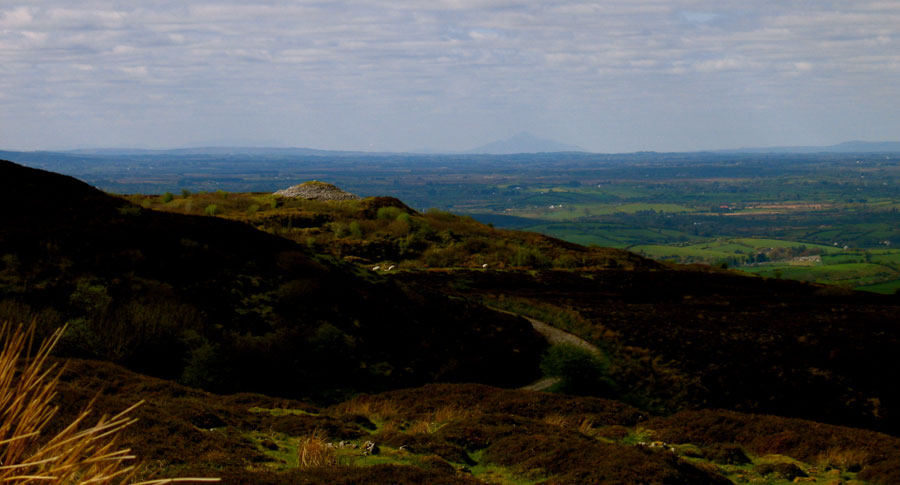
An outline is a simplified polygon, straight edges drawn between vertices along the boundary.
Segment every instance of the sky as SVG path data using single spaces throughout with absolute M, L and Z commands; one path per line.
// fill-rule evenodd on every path
M 0 0 L 0 149 L 25 150 L 110 147 L 171 148 L 194 146 L 284 146 L 367 151 L 464 150 L 524 131 L 596 152 L 675 151 L 786 145 L 827 145 L 849 140 L 900 140 L 900 0 L 697 0 L 523 1 L 513 0 L 257 1 L 201 0 Z

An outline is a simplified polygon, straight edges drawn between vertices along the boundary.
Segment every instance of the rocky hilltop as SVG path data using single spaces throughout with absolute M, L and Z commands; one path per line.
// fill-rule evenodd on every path
M 329 183 L 314 180 L 307 182 L 274 192 L 275 195 L 292 198 L 300 198 L 323 201 L 328 200 L 352 200 L 361 199 L 357 195 L 347 192 Z

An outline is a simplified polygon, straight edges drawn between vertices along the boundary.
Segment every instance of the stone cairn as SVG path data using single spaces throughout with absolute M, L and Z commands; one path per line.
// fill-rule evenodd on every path
M 338 200 L 356 200 L 361 198 L 357 195 L 347 192 L 329 183 L 314 180 L 274 192 L 274 195 L 290 198 L 301 198 L 311 200 L 323 201 Z

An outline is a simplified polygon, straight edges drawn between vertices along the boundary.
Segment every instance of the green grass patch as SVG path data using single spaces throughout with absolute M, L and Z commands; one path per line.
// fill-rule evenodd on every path
M 700 238 L 678 231 L 665 229 L 650 229 L 624 226 L 616 224 L 607 224 L 579 221 L 577 222 L 560 222 L 523 227 L 522 230 L 542 233 L 571 242 L 588 246 L 593 245 L 617 248 L 625 248 L 640 243 L 669 243 L 686 242 Z
M 505 467 L 492 464 L 484 463 L 483 458 L 484 450 L 480 450 L 469 455 L 477 464 L 469 468 L 473 477 L 488 483 L 497 483 L 515 485 L 530 485 L 544 482 L 546 478 L 527 478 L 517 475 L 511 470 Z
M 838 252 L 842 250 L 840 248 L 824 245 L 787 240 L 758 238 L 731 238 L 729 241 L 756 249 L 769 248 L 767 247 L 776 248 L 780 247 L 789 248 L 804 246 L 810 249 L 819 249 L 825 252 Z
M 900 289 L 900 279 L 890 281 L 872 285 L 858 286 L 853 289 L 883 294 L 896 294 Z
M 628 248 L 631 251 L 654 259 L 667 260 L 692 261 L 712 261 L 735 256 L 735 251 L 727 251 L 694 245 L 690 246 L 641 245 Z
M 298 409 L 280 408 L 270 408 L 252 407 L 248 409 L 249 412 L 258 413 L 267 413 L 273 416 L 296 415 L 317 415 L 319 414 L 303 410 Z
M 257 431 L 243 433 L 243 436 L 256 444 L 258 449 L 267 456 L 271 458 L 271 461 L 265 464 L 266 468 L 277 470 L 296 468 L 298 465 L 298 438 L 275 432 L 265 433 Z
M 630 203 L 585 203 L 579 202 L 568 204 L 564 202 L 548 204 L 537 209 L 524 209 L 521 215 L 551 220 L 572 220 L 584 217 L 620 214 L 633 214 L 650 211 L 670 213 L 679 213 L 694 212 L 694 209 L 684 205 L 668 203 L 644 203 L 640 202 Z
M 884 251 L 869 251 L 869 255 L 870 253 L 872 262 L 875 262 L 885 264 L 893 264 L 900 265 L 900 250 L 888 250 Z
M 882 280 L 871 282 L 873 284 L 895 279 L 899 276 L 897 271 L 882 265 L 870 263 L 849 263 L 814 266 L 795 266 L 782 263 L 759 266 L 738 268 L 742 271 L 749 272 L 768 277 L 779 277 L 804 281 L 813 281 L 823 283 L 844 283 L 854 286 L 862 286 L 861 282 L 868 279 Z

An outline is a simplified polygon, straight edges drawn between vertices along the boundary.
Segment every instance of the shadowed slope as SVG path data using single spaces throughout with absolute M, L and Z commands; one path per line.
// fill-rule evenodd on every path
M 67 177 L 0 161 L 0 288 L 3 298 L 0 311 L 19 319 L 36 313 L 71 324 L 59 347 L 65 355 L 107 359 L 140 371 L 220 391 L 255 390 L 281 395 L 335 398 L 355 390 L 375 390 L 439 380 L 469 380 L 508 385 L 525 384 L 537 374 L 537 357 L 544 344 L 525 322 L 427 292 L 414 291 L 328 257 L 312 254 L 304 247 L 237 222 L 212 217 L 179 215 L 145 210 Z

